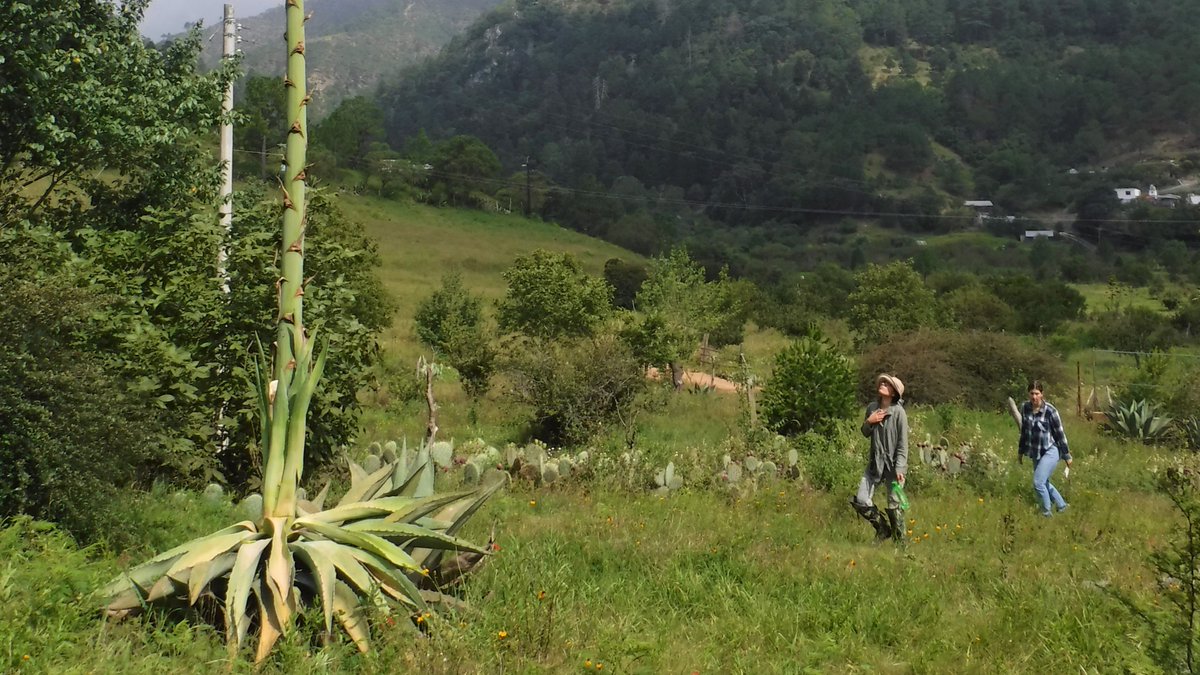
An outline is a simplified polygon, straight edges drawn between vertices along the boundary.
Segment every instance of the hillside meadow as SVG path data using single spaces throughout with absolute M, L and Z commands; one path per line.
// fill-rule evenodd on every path
M 570 479 L 543 488 L 517 482 L 497 495 L 467 526 L 466 539 L 483 542 L 494 529 L 499 549 L 466 588 L 471 611 L 432 618 L 428 632 L 418 634 L 404 617 L 373 616 L 374 650 L 361 656 L 344 640 L 323 647 L 312 620 L 284 641 L 263 672 L 470 673 L 522 672 L 713 673 L 879 672 L 884 673 L 1160 673 L 1154 649 L 1164 627 L 1134 614 L 1131 604 L 1160 619 L 1166 602 L 1148 556 L 1165 545 L 1182 522 L 1155 479 L 1173 458 L 1168 452 L 1117 441 L 1069 413 L 1069 391 L 1056 391 L 1076 461 L 1069 482 L 1055 475 L 1072 508 L 1051 520 L 1038 517 L 1030 487 L 1030 466 L 1015 463 L 1016 432 L 1006 415 L 947 406 L 911 409 L 913 451 L 905 543 L 874 545 L 868 528 L 847 505 L 867 447 L 850 419 L 833 452 L 803 457 L 800 476 L 729 489 L 718 475 L 722 454 L 744 455 L 742 409 L 737 395 L 659 392 L 663 404 L 639 423 L 635 460 L 620 462 L 623 437 L 602 438 L 593 449 L 598 460 Z M 124 540 L 83 549 L 48 525 L 18 519 L 0 530 L 0 670 L 7 672 L 98 673 L 252 672 L 249 658 L 230 658 L 221 633 L 198 617 L 155 614 L 119 625 L 101 622 L 90 592 L 145 555 L 238 520 L 234 503 L 160 488 L 127 498 Z M 631 254 L 555 226 L 516 218 L 347 198 L 342 205 L 380 244 L 383 280 L 397 300 L 396 322 L 384 337 L 382 386 L 361 396 L 367 413 L 356 456 L 371 442 L 418 438 L 424 423 L 422 403 L 387 390 L 411 371 L 420 351 L 411 331 L 412 310 L 448 269 L 460 269 L 467 287 L 493 301 L 504 292 L 500 274 L 515 256 L 537 247 L 573 252 L 593 274 L 611 257 Z M 466 399 L 450 375 L 437 384 L 443 437 L 501 444 L 517 435 L 512 413 L 494 389 L 470 425 Z M 919 462 L 914 445 L 927 437 L 969 444 L 981 461 L 954 478 Z M 785 339 L 775 332 L 750 331 L 746 352 L 761 372 Z M 670 460 L 685 477 L 685 487 L 665 498 L 649 492 L 654 471 Z M 455 487 L 461 476 L 453 470 L 439 476 L 439 488 Z

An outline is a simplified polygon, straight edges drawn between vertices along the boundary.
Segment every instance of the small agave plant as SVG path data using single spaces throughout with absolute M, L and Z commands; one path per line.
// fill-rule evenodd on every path
M 333 508 L 324 508 L 327 487 L 312 501 L 299 498 L 298 489 L 303 472 L 307 411 L 327 358 L 324 349 L 315 354 L 315 340 L 306 332 L 302 320 L 306 144 L 307 139 L 303 0 L 287 0 L 288 77 L 285 81 L 290 128 L 287 143 L 287 178 L 283 193 L 283 234 L 274 361 L 271 383 L 258 367 L 258 394 L 264 464 L 261 519 L 244 521 L 167 551 L 128 571 L 103 590 L 108 615 L 117 619 L 140 612 L 154 602 L 193 606 L 210 601 L 223 609 L 230 650 L 237 652 L 253 630 L 258 635 L 256 661 L 266 657 L 280 638 L 288 633 L 305 607 L 321 606 L 327 635 L 337 620 L 361 651 L 367 651 L 370 637 L 364 608 L 422 616 L 432 604 L 457 605 L 459 601 L 443 592 L 486 557 L 488 550 L 456 537 L 458 531 L 499 485 L 441 495 L 433 494 L 433 469 L 428 452 L 422 452 L 412 471 L 392 461 L 372 472 L 351 465 L 352 486 Z
M 1107 411 L 1105 425 L 1109 430 L 1118 435 L 1146 443 L 1154 443 L 1162 440 L 1171 432 L 1172 418 L 1159 413 L 1154 405 L 1144 400 L 1135 400 L 1128 402 L 1114 402 Z

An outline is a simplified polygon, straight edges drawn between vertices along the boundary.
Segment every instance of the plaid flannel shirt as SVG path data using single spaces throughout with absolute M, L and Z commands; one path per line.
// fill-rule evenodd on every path
M 1061 418 L 1056 408 L 1048 402 L 1043 402 L 1041 410 L 1033 412 L 1031 403 L 1027 401 L 1022 406 L 1022 422 L 1018 453 L 1037 460 L 1052 446 L 1057 446 L 1061 460 L 1070 461 L 1071 457 Z

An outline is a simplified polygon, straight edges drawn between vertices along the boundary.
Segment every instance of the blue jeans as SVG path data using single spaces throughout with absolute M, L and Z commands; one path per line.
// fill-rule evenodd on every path
M 1051 475 L 1059 461 L 1059 451 L 1052 445 L 1035 464 L 1033 476 L 1033 484 L 1034 490 L 1042 506 L 1043 515 L 1051 515 L 1051 501 L 1060 511 L 1068 505 L 1059 492 L 1049 481 Z

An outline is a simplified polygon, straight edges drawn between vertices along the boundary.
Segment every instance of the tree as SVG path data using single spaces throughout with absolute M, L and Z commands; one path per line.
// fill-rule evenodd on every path
M 1012 328 L 1015 323 L 1015 314 L 1012 309 L 992 292 L 980 285 L 969 285 L 955 289 L 939 299 L 939 303 L 949 314 L 957 325 L 963 329 L 1001 332 Z
M 710 335 L 710 344 L 717 346 L 738 340 L 745 320 L 745 295 L 736 290 L 725 269 L 721 271 L 716 281 L 706 281 L 704 269 L 690 258 L 686 249 L 677 247 L 669 255 L 653 260 L 649 276 L 643 284 L 635 300 L 641 317 L 625 332 L 639 357 L 647 364 L 668 365 L 671 369 L 675 389 L 681 388 L 683 380 L 683 361 L 691 357 L 705 334 Z
M 763 387 L 761 405 L 762 418 L 769 428 L 783 435 L 796 435 L 811 431 L 823 434 L 831 433 L 836 429 L 838 422 L 852 416 L 855 406 L 855 391 L 854 372 L 849 359 L 835 351 L 818 336 L 811 335 L 791 343 L 776 355 L 772 375 Z
M 617 307 L 631 310 L 635 308 L 635 297 L 648 276 L 645 266 L 640 264 L 627 262 L 620 258 L 612 258 L 606 261 L 604 268 L 604 280 L 614 289 L 613 298 L 613 305 Z
M 539 248 L 527 256 L 519 256 L 503 276 L 508 285 L 507 293 L 499 303 L 497 320 L 501 330 L 543 339 L 591 335 L 599 324 L 610 314 L 610 299 L 612 290 L 605 281 L 587 274 L 574 256 L 568 253 L 556 254 Z
M 482 313 L 482 299 L 471 294 L 463 285 L 460 272 L 444 274 L 441 288 L 419 303 L 414 318 L 415 329 L 419 338 L 443 357 L 448 364 L 459 372 L 464 390 L 473 400 L 485 394 L 494 368 L 496 354 L 489 341 Z
M 895 334 L 937 325 L 938 319 L 936 301 L 932 291 L 927 288 L 909 261 L 879 265 L 872 264 L 855 276 L 856 288 L 847 297 L 848 311 L 847 319 L 860 344 L 877 343 Z
M 234 127 L 235 136 L 240 147 L 248 150 L 253 147 L 259 158 L 259 178 L 266 179 L 271 169 L 268 165 L 269 148 L 274 148 L 284 142 L 286 127 L 284 116 L 286 100 L 286 90 L 284 83 L 275 78 L 251 75 L 246 80 L 243 93 L 235 109 L 242 117 Z
M 431 162 L 430 192 L 434 201 L 445 201 L 452 205 L 482 205 L 479 195 L 494 191 L 494 181 L 500 173 L 501 165 L 494 152 L 479 139 L 471 136 L 459 135 L 437 144 Z
M 115 11 L 112 3 L 101 0 L 35 0 L 9 5 L 0 15 L 0 142 L 0 222 L 45 218 L 56 223 L 85 208 L 93 220 L 136 223 L 136 213 L 150 206 L 183 208 L 194 199 L 214 198 L 219 182 L 210 157 L 198 143 L 199 134 L 217 125 L 221 92 L 234 73 L 228 66 L 202 77 L 194 70 L 200 39 L 197 31 L 173 43 L 163 54 L 143 44 L 136 27 L 149 0 L 130 0 Z M 123 177 L 119 181 L 105 179 L 113 173 Z
M 340 164 L 358 170 L 364 170 L 366 166 L 366 155 L 379 143 L 385 141 L 385 134 L 383 126 L 383 111 L 372 99 L 360 96 L 343 100 L 334 111 L 319 124 L 314 131 L 315 137 L 320 138 L 320 143 L 337 157 Z

